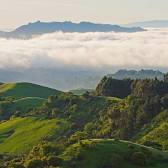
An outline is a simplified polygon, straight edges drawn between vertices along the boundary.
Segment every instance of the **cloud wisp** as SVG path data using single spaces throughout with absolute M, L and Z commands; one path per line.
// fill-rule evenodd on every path
M 150 67 L 157 67 L 164 68 L 168 67 L 168 29 L 151 29 L 145 32 L 131 33 L 116 33 L 112 32 L 108 33 L 66 33 L 58 32 L 44 35 L 27 40 L 11 39 L 6 39 L 0 38 L 0 68 L 6 69 L 9 68 L 53 68 L 66 68 L 70 67 L 77 68 L 98 68 L 121 67 L 139 67 L 143 68 Z

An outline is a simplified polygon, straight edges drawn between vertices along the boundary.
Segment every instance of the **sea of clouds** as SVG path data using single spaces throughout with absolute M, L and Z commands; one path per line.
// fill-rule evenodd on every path
M 64 68 L 68 67 L 85 68 L 96 68 L 119 67 L 142 67 L 140 68 L 153 67 L 164 68 L 168 67 L 168 29 L 149 29 L 148 31 L 133 33 L 116 33 L 112 32 L 106 33 L 66 33 L 58 32 L 50 34 L 46 34 L 41 36 L 26 40 L 12 39 L 8 39 L 0 38 L 0 68 L 6 69 L 9 68 Z

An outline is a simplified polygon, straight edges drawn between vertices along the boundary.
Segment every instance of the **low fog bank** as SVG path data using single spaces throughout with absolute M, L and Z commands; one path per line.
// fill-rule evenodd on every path
M 45 85 L 63 90 L 78 88 L 94 88 L 105 73 L 112 73 L 120 69 L 126 68 L 129 69 L 152 69 L 152 68 L 166 71 L 168 66 L 168 29 L 149 29 L 149 31 L 133 33 L 116 33 L 112 32 L 108 33 L 64 33 L 60 32 L 44 35 L 27 40 L 5 39 L 0 37 L 0 81 L 4 82 L 23 81 L 32 82 Z

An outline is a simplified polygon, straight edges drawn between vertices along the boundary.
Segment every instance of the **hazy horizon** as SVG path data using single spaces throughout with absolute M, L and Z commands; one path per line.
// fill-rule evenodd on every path
M 146 1 L 146 0 L 137 1 L 133 0 L 124 0 L 126 1 L 118 0 L 108 0 L 104 1 L 98 0 L 73 0 L 69 1 L 65 0 L 31 0 L 28 1 L 24 0 L 12 0 L 14 1 L 6 0 L 7 1 L 0 0 L 1 3 L 0 10 L 2 14 L 0 17 L 1 22 L 0 26 L 0 30 L 10 30 L 15 28 L 19 26 L 30 22 L 34 22 L 38 20 L 50 22 L 51 21 L 73 21 L 71 22 L 89 21 L 98 23 L 121 24 L 125 24 L 139 21 L 154 20 L 167 20 L 168 16 L 167 5 L 168 5 L 168 1 L 164 0 L 155 0 L 157 1 L 150 0 Z
M 66 71 L 71 70 L 77 72 L 81 70 L 103 72 L 113 72 L 122 69 L 153 69 L 163 71 L 168 71 L 168 65 L 167 60 L 168 50 L 167 46 L 168 40 L 168 28 L 164 29 L 149 29 L 146 31 L 130 33 L 122 32 L 118 33 L 112 32 L 94 32 L 80 33 L 76 32 L 72 33 L 68 33 L 58 32 L 36 36 L 32 38 L 23 40 L 22 39 L 0 38 L 0 70 L 19 70 L 39 68 L 61 69 Z M 54 21 L 59 22 L 69 21 L 77 23 L 84 21 L 87 21 L 95 23 L 102 23 L 122 25 L 134 22 L 153 20 L 168 20 L 168 10 L 167 12 L 168 1 L 164 0 L 147 0 L 136 1 L 134 0 L 107 0 L 103 1 L 99 0 L 68 0 L 28 0 L 30 1 L 22 0 L 5 1 L 0 0 L 1 4 L 0 9 L 2 13 L 0 16 L 0 30 L 13 30 L 22 25 L 39 21 L 44 22 L 50 22 Z

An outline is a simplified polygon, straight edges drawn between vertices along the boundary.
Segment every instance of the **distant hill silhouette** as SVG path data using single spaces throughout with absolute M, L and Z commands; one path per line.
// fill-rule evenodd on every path
M 124 70 L 120 70 L 114 74 L 109 74 L 108 76 L 112 77 L 116 79 L 123 79 L 127 78 L 134 79 L 145 79 L 147 78 L 152 79 L 157 78 L 161 80 L 164 78 L 164 73 L 163 73 L 159 71 L 149 70 L 142 70 L 138 71 L 134 70 L 128 70 L 122 69 Z
M 51 33 L 59 31 L 66 32 L 82 32 L 80 33 L 89 32 L 112 32 L 110 31 L 119 32 L 136 32 L 143 31 L 145 30 L 139 27 L 132 27 L 132 28 L 117 26 L 119 25 L 101 24 L 97 24 L 89 22 L 71 23 L 73 22 L 42 22 L 38 21 L 36 22 L 27 24 L 19 27 L 13 31 L 9 32 L 5 32 L 1 31 L 0 33 L 0 37 L 13 38 L 29 38 L 33 36 L 34 35 L 38 35 L 47 33 Z
M 134 26 L 138 27 L 151 28 L 167 28 L 168 26 L 168 20 L 151 20 L 153 21 L 149 21 L 139 22 L 131 23 L 125 26 L 133 27 L 131 26 L 135 27 Z

